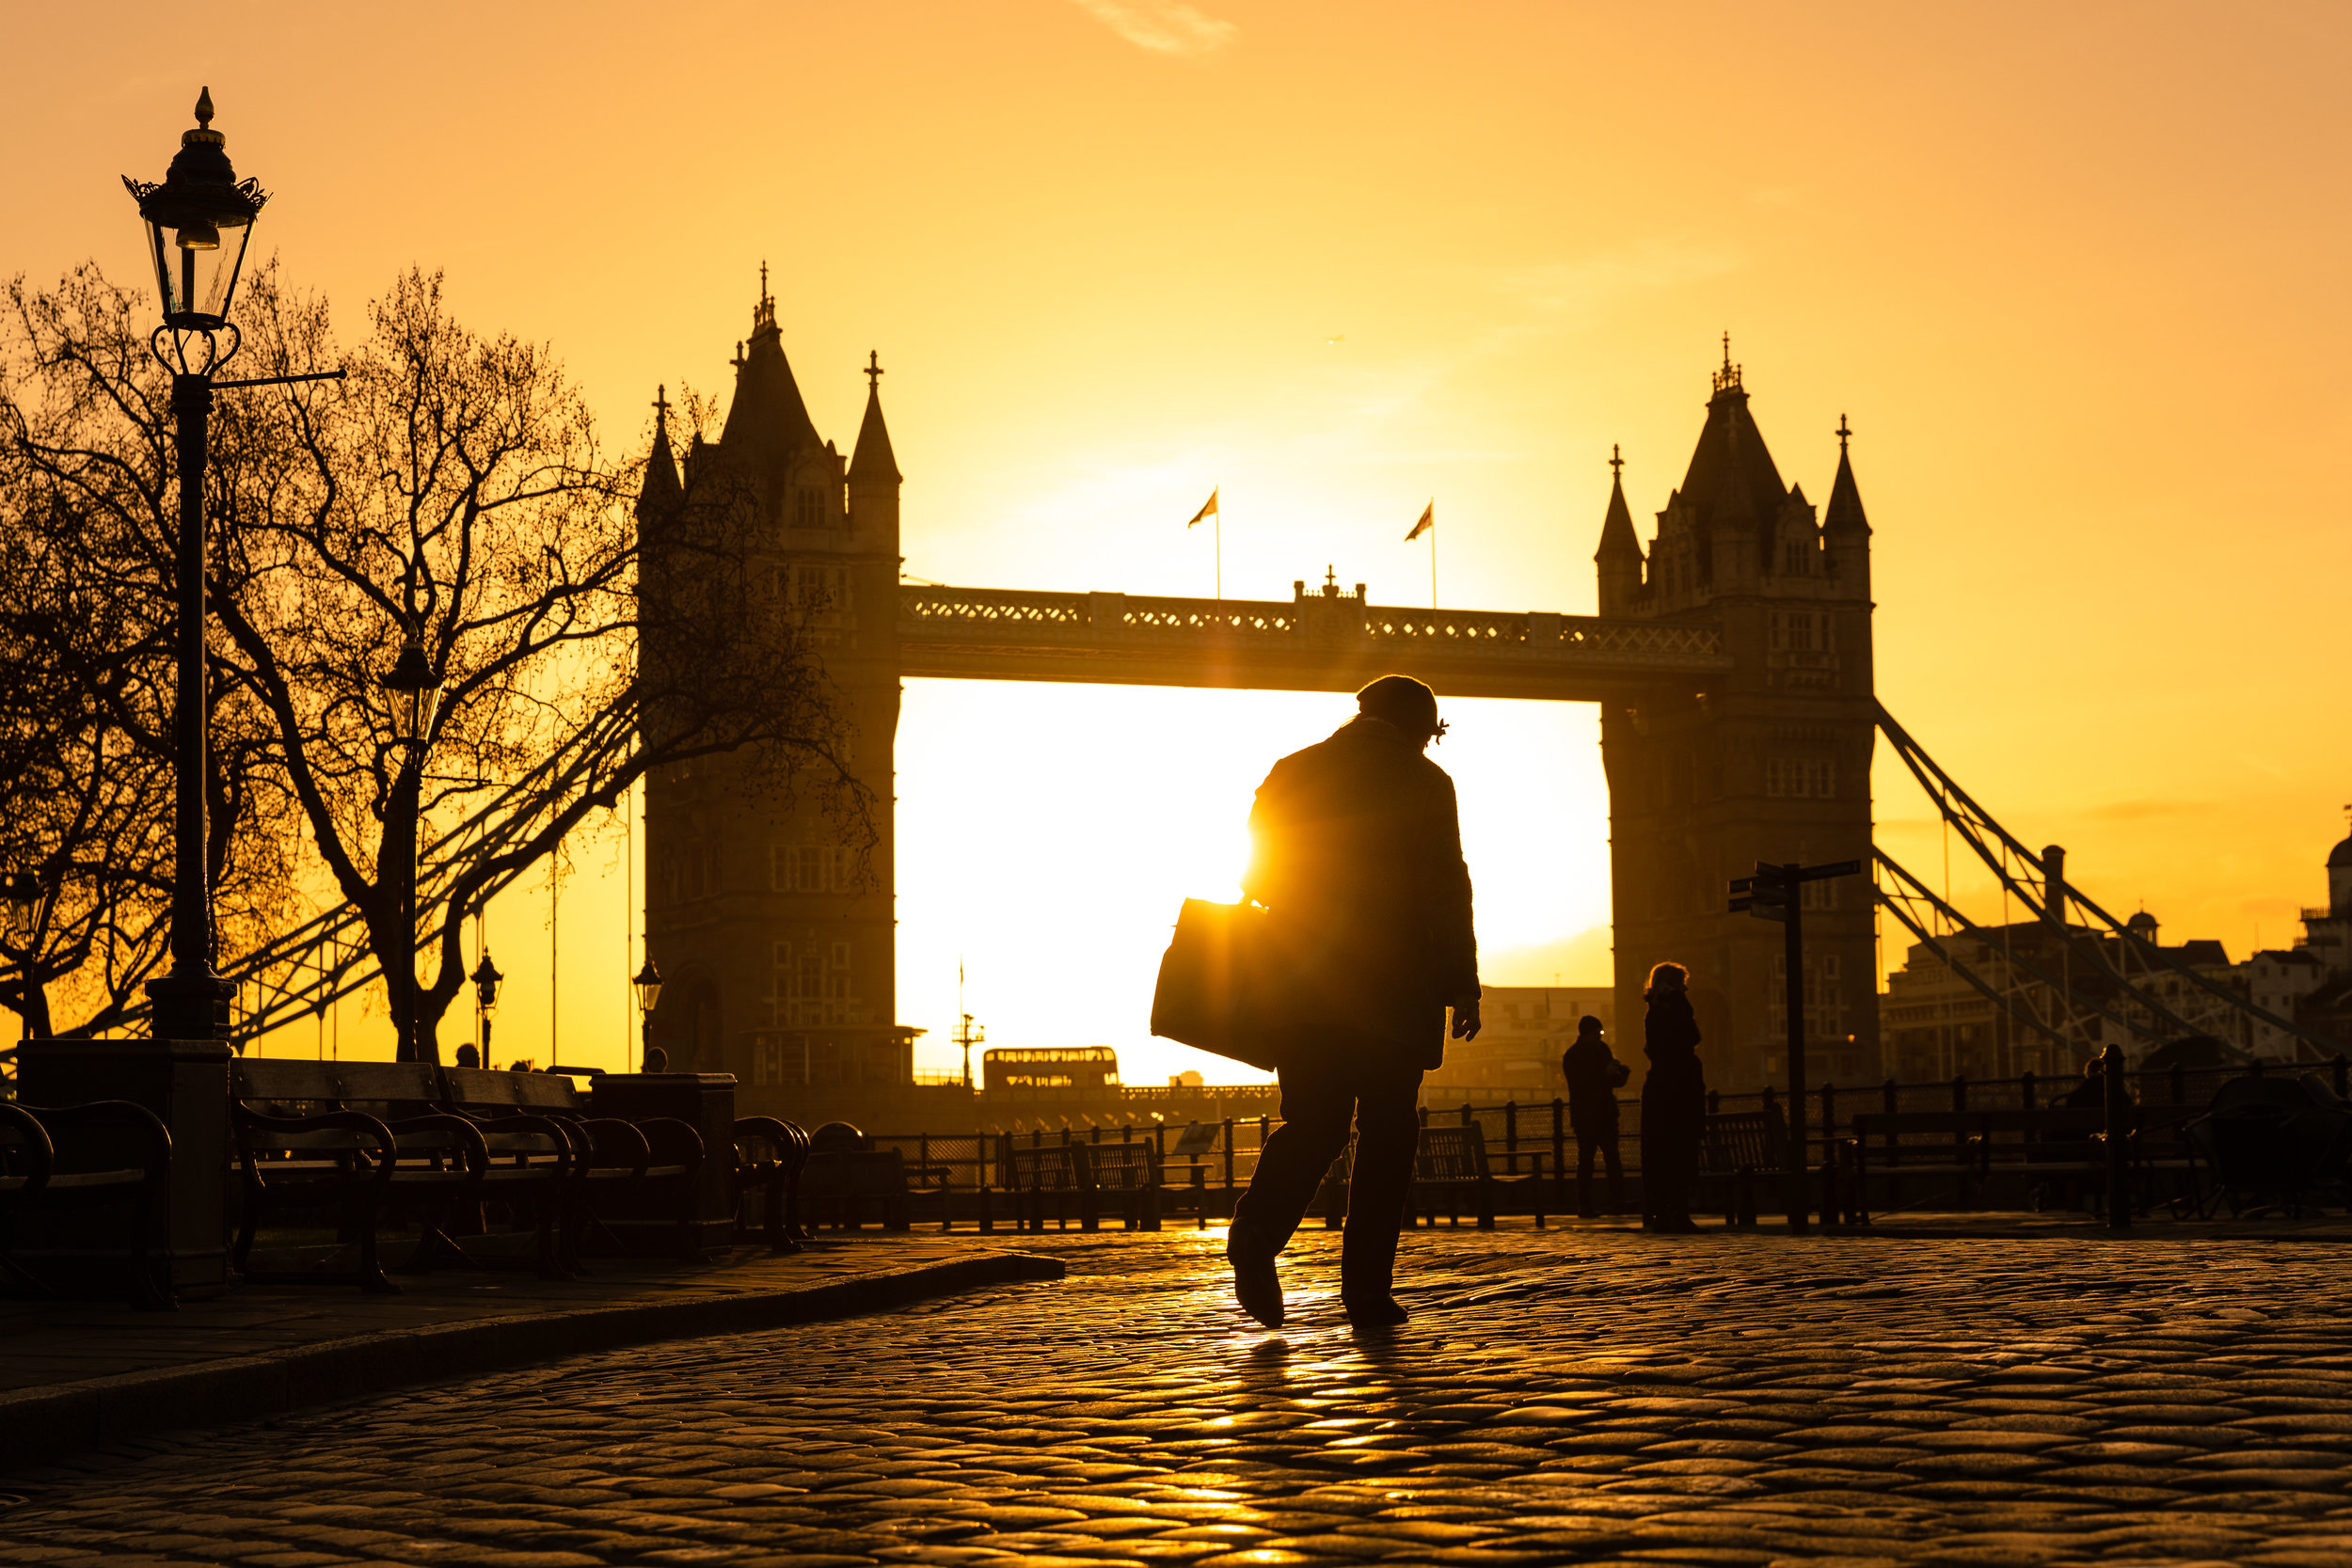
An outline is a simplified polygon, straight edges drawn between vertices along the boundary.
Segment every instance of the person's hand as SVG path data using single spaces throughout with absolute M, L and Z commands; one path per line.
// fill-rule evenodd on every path
M 1481 1027 L 1480 1000 L 1475 994 L 1454 999 L 1452 1005 L 1453 1017 L 1451 1034 L 1454 1038 L 1467 1040 L 1475 1038 Z

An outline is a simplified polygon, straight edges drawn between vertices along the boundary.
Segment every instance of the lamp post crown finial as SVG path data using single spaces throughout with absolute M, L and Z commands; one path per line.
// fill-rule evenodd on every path
M 211 121 L 215 117 L 215 111 L 207 86 L 200 88 L 199 97 L 195 106 L 195 116 L 200 127 L 209 129 Z

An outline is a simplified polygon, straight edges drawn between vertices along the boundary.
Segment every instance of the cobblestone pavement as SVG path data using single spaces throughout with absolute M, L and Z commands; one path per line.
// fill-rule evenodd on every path
M 1410 1325 L 1384 1335 L 1351 1335 L 1328 1292 L 1334 1238 L 1310 1230 L 1287 1262 L 1295 1318 L 1282 1335 L 1259 1332 L 1229 1307 L 1216 1232 L 1025 1238 L 1069 1257 L 1067 1281 L 998 1289 L 880 1317 L 600 1355 L 113 1452 L 0 1481 L 28 1500 L 0 1513 L 0 1561 L 222 1560 L 272 1568 L 365 1560 L 548 1568 L 568 1564 L 1152 1563 L 2352 1563 L 2352 1289 L 2337 1246 L 2228 1242 L 1959 1241 L 1538 1232 L 1525 1228 L 1408 1237 Z

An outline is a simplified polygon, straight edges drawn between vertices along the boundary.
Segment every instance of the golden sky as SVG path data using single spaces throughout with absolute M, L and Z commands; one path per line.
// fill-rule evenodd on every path
M 2345 300 L 2352 13 L 2340 5 L 1171 4 L 1157 0 L 641 6 L 421 3 L 396 8 L 151 5 L 14 8 L 17 141 L 0 264 L 46 277 L 88 256 L 127 276 L 139 259 L 121 173 L 159 176 L 199 84 L 210 83 L 236 166 L 275 191 L 259 242 L 350 315 L 405 264 L 441 267 L 468 321 L 553 341 L 619 437 L 642 431 L 657 381 L 722 392 L 767 259 L 787 347 L 820 432 L 850 443 L 875 347 L 905 490 L 907 569 L 949 583 L 1207 594 L 1212 541 L 1183 520 L 1221 485 L 1228 594 L 1277 599 L 1329 564 L 1388 603 L 1428 594 L 1428 557 L 1401 535 L 1434 496 L 1447 605 L 1587 612 L 1613 441 L 1643 531 L 1687 463 L 1725 329 L 1783 474 L 1825 500 L 1843 412 L 1875 535 L 1879 691 L 1893 712 L 2025 840 L 2066 843 L 2077 880 L 2112 908 L 2147 903 L 2172 936 L 2282 942 L 2352 800 L 2344 645 L 2352 366 Z M 1191 1063 L 1144 1033 L 1150 974 L 1177 895 L 1230 886 L 1249 792 L 1271 760 L 1338 723 L 1342 699 L 912 683 L 900 736 L 900 1019 L 930 1029 L 919 1060 L 947 1066 L 957 952 L 993 1043 L 1117 1045 L 1136 1083 Z M 1590 709 L 1461 702 L 1440 758 L 1459 778 L 1491 982 L 1605 976 L 1606 814 Z M 617 861 L 596 848 L 564 896 L 564 1057 L 618 1063 L 627 957 Z M 491 942 L 511 979 L 498 1053 L 545 1053 L 548 988 L 544 894 L 493 911 Z M 1942 853 L 1916 791 L 1881 761 L 1881 844 L 1927 874 Z

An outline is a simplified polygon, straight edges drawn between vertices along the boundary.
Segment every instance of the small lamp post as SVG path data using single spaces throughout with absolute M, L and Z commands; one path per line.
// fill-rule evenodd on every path
M 213 969 L 214 932 L 207 865 L 205 600 L 206 543 L 203 502 L 210 410 L 215 388 L 342 378 L 342 371 L 216 383 L 214 374 L 236 354 L 241 339 L 229 315 L 252 230 L 267 197 L 254 179 L 238 180 L 225 150 L 225 135 L 211 129 L 214 108 L 206 88 L 194 106 L 198 126 L 186 131 L 161 183 L 123 179 L 139 210 L 163 309 L 163 325 L 151 336 L 150 348 L 172 372 L 179 518 L 175 546 L 178 595 L 175 649 L 173 879 L 169 974 L 149 983 L 153 1036 L 159 1039 L 221 1039 L 229 1034 L 234 988 Z
M 498 1006 L 500 986 L 504 976 L 497 970 L 486 949 L 470 977 L 475 989 L 481 1046 L 481 1066 L 485 1069 L 491 1068 L 490 1046 L 491 1022 Z
M 633 981 L 641 1015 L 641 1042 L 640 1066 L 642 1070 L 646 1047 L 650 1044 L 650 1015 L 656 1006 L 662 985 L 662 980 L 653 958 L 649 955 Z
M 391 697 L 393 728 L 405 752 L 400 782 L 394 791 L 396 802 L 406 807 L 411 843 L 405 873 L 405 907 L 411 949 L 405 957 L 402 983 L 402 1061 L 424 1061 L 419 1028 L 414 945 L 416 930 L 420 815 L 417 802 L 424 756 L 431 735 L 433 713 L 442 679 L 426 661 L 418 629 L 412 622 L 396 662 L 381 682 Z

